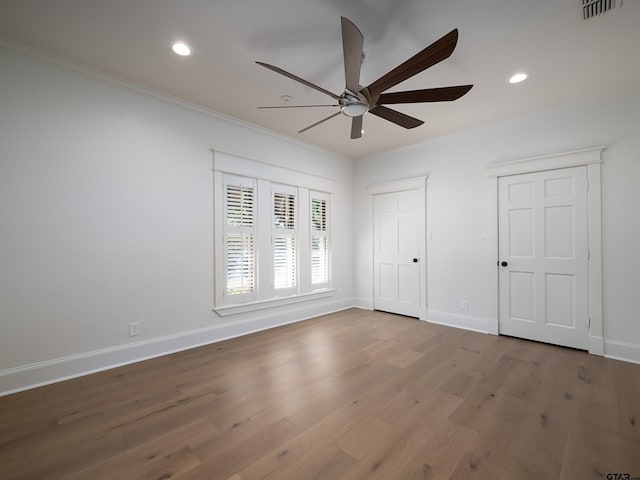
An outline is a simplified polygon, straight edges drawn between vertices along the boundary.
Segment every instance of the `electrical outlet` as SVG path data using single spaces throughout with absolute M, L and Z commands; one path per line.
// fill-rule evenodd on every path
M 460 301 L 460 309 L 463 311 L 469 311 L 469 301 L 465 299 L 464 299 Z
M 137 321 L 133 322 L 129 322 L 129 335 L 130 337 L 137 336 L 140 334 L 140 323 Z

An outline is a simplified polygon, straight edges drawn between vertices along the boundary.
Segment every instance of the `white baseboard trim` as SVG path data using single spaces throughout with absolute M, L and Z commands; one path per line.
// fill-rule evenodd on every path
M 604 356 L 611 359 L 620 360 L 633 363 L 640 364 L 640 344 L 634 344 L 621 341 L 604 339 Z
M 488 328 L 487 333 L 494 335 L 499 335 L 499 321 L 496 317 L 496 319 L 492 318 L 488 318 L 487 321 Z
M 368 310 L 374 310 L 373 299 L 371 298 L 356 298 L 355 301 L 355 305 L 353 305 L 357 308 Z
M 490 323 L 492 319 L 478 317 L 467 315 L 454 314 L 441 311 L 428 310 L 427 315 L 427 322 L 454 327 L 477 332 L 484 333 L 493 333 L 490 329 Z
M 605 342 L 603 337 L 597 336 L 589 336 L 588 341 L 588 352 L 593 355 L 604 356 L 605 352 Z
M 354 298 L 348 298 L 287 311 L 243 320 L 229 321 L 208 327 L 145 340 L 133 343 L 111 347 L 30 364 L 0 371 L 0 397 L 9 394 L 137 362 L 265 330 L 344 310 L 354 306 Z
M 355 298 L 355 308 L 373 311 L 374 309 L 374 304 L 373 299 L 369 298 Z M 424 307 L 419 307 L 417 317 L 418 318 L 423 321 L 427 321 L 427 309 Z

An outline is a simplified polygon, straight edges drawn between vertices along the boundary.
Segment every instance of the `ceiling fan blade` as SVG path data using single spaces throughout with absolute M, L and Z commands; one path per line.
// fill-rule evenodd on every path
M 453 52 L 457 43 L 458 35 L 458 30 L 455 29 L 450 32 L 380 78 L 367 87 L 373 98 L 392 87 L 432 66 L 449 57 Z
M 298 131 L 298 133 L 302 133 L 333 118 L 341 114 L 341 111 L 338 111 L 338 112 L 315 123 L 303 129 Z
M 352 92 L 357 93 L 360 89 L 359 83 L 362 60 L 363 42 L 363 36 L 360 30 L 350 20 L 345 17 L 341 18 L 344 64 L 346 84 L 346 88 Z
M 362 135 L 363 119 L 363 115 L 361 115 L 352 118 L 351 134 L 351 139 L 356 139 L 361 137 Z
M 436 88 L 408 91 L 389 93 L 384 93 L 379 96 L 378 104 L 390 104 L 413 103 L 436 102 L 453 101 L 465 95 L 474 85 L 464 85 L 462 86 L 455 86 Z
M 405 114 L 380 105 L 368 111 L 370 113 L 410 130 L 421 125 L 425 122 Z
M 271 106 L 262 106 L 256 107 L 259 109 L 280 109 L 301 108 L 324 107 L 338 107 L 341 105 L 337 104 L 324 104 L 320 105 L 293 105 Z
M 266 63 L 260 62 L 255 62 L 259 65 L 296 81 L 321 92 L 339 101 L 340 97 L 325 89 L 292 74 L 280 68 Z

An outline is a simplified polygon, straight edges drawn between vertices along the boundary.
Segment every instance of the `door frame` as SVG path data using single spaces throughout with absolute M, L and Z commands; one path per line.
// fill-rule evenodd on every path
M 588 351 L 592 354 L 604 356 L 604 347 L 602 294 L 602 202 L 601 177 L 602 153 L 605 147 L 601 146 L 512 161 L 493 163 L 487 167 L 490 184 L 490 200 L 494 214 L 489 230 L 495 232 L 493 246 L 496 264 L 492 270 L 491 279 L 489 283 L 491 307 L 488 333 L 499 335 L 499 275 L 497 263 L 499 259 L 498 230 L 499 205 L 498 200 L 498 181 L 499 177 L 579 166 L 586 166 L 588 187 L 587 196 L 588 222 L 588 293 L 589 297 L 588 304 L 589 323 L 588 334 Z
M 421 320 L 426 321 L 427 317 L 427 278 L 426 225 L 426 198 L 427 176 L 418 176 L 409 178 L 371 185 L 367 186 L 371 232 L 371 238 L 375 239 L 374 230 L 374 195 L 389 193 L 394 193 L 411 190 L 418 190 L 418 197 L 422 200 L 419 204 L 419 210 L 418 217 L 422 220 L 418 226 L 419 244 L 419 253 L 420 257 L 419 266 L 419 294 L 418 317 Z M 373 310 L 374 300 L 374 277 L 372 274 L 371 295 L 371 305 Z M 374 258 L 374 250 L 372 247 L 371 254 L 371 264 L 375 269 Z

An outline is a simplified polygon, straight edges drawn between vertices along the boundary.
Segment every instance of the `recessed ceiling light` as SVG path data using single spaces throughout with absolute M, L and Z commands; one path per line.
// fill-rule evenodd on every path
M 523 72 L 518 72 L 510 77 L 508 81 L 510 82 L 508 83 L 514 84 L 522 82 L 528 78 L 528 74 Z
M 191 54 L 191 48 L 186 44 L 182 42 L 175 42 L 172 46 L 172 50 L 177 54 L 181 56 L 187 56 Z

